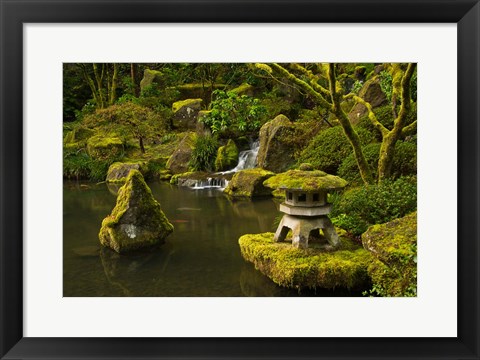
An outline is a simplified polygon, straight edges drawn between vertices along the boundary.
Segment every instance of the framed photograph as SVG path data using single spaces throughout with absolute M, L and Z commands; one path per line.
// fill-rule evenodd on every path
M 474 0 L 456 1 L 274 1 L 46 1 L 24 2 L 1 0 L 0 201 L 0 359 L 70 358 L 83 359 L 120 358 L 150 359 L 369 358 L 479 359 L 479 132 L 480 4 Z M 396 243 L 380 248 L 380 240 L 390 236 Z M 259 182 L 247 196 L 242 187 Z M 259 199 L 240 200 L 256 191 Z

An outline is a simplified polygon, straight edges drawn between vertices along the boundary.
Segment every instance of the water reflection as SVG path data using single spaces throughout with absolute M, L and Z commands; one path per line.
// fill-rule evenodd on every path
M 175 227 L 174 233 L 166 239 L 166 244 L 152 251 L 125 255 L 120 255 L 111 250 L 99 247 L 98 232 L 103 218 L 110 213 L 115 204 L 115 187 L 85 183 L 64 182 L 64 222 L 63 233 L 64 275 L 64 296 L 299 296 L 297 291 L 280 288 L 242 259 L 237 239 L 243 234 L 272 231 L 274 218 L 278 215 L 276 202 L 270 198 L 251 201 L 231 201 L 220 191 L 183 189 L 163 183 L 149 184 L 155 197 L 160 203 L 164 212 Z

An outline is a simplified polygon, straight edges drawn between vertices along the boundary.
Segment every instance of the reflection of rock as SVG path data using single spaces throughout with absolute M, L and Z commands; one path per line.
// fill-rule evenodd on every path
M 150 189 L 145 182 L 141 173 L 137 170 L 132 170 L 127 178 L 125 185 L 119 191 L 116 205 L 111 214 L 103 220 L 99 236 L 101 244 L 111 248 L 120 253 L 126 252 L 142 248 L 158 245 L 163 243 L 165 238 L 173 231 L 173 226 L 168 220 L 161 209 L 160 205 L 154 198 Z
M 115 198 L 118 194 L 119 189 L 123 186 L 123 183 L 106 183 L 107 188 L 111 194 L 115 196 Z
M 268 278 L 255 269 L 252 264 L 244 263 L 242 267 L 239 280 L 240 284 L 241 290 L 244 296 L 253 297 L 260 297 L 287 296 L 289 295 L 289 291 L 285 289 L 281 288 L 274 283 Z
M 100 249 L 99 246 L 83 246 L 85 247 L 80 247 L 72 249 L 72 252 L 81 257 L 98 257 Z
M 108 248 L 101 248 L 100 252 L 100 256 L 106 278 L 111 285 L 120 289 L 125 296 L 150 296 L 155 293 L 156 282 L 153 283 L 149 280 L 154 273 L 155 281 L 161 280 L 161 274 L 164 273 L 168 265 L 170 257 L 174 251 L 163 251 L 163 248 L 156 252 L 137 252 L 125 255 L 117 253 Z M 144 286 L 147 280 L 148 287 Z

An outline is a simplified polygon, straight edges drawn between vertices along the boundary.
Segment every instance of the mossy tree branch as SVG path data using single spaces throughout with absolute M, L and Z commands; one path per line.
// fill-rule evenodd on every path
M 358 96 L 352 93 L 349 94 L 345 96 L 344 95 L 344 99 L 353 99 L 356 103 L 360 103 L 365 106 L 368 112 L 368 117 L 372 124 L 379 130 L 382 135 L 382 137 L 386 135 L 389 131 L 384 125 L 379 122 L 376 116 L 370 103 L 365 101 L 365 100 Z
M 326 100 L 324 96 L 320 93 L 315 90 L 310 84 L 302 80 L 290 72 L 280 65 L 272 62 L 271 66 L 272 70 L 285 78 L 289 80 L 312 96 L 319 104 L 321 106 L 328 109 L 331 108 L 332 104 Z
M 380 150 L 380 154 L 378 166 L 378 180 L 379 182 L 390 177 L 396 143 L 402 134 L 406 124 L 407 118 L 411 109 L 411 79 L 416 68 L 416 63 L 409 63 L 406 70 L 403 74 L 400 80 L 394 80 L 397 84 L 393 86 L 398 88 L 398 81 L 401 86 L 399 90 L 401 97 L 401 106 L 397 117 L 394 121 L 393 129 L 384 136 L 383 139 Z M 399 77 L 398 72 L 394 75 L 394 79 Z M 397 69 L 401 69 L 399 64 Z

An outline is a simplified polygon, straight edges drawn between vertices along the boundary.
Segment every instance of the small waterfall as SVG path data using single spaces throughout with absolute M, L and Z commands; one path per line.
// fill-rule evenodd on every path
M 242 151 L 239 153 L 239 157 L 237 166 L 230 170 L 222 172 L 215 173 L 214 175 L 220 175 L 217 177 L 210 177 L 205 180 L 198 180 L 189 188 L 198 190 L 205 189 L 218 189 L 223 191 L 227 186 L 229 181 L 221 176 L 223 175 L 235 173 L 242 170 L 247 169 L 255 168 L 257 164 L 257 157 L 259 149 L 259 140 L 253 141 L 250 146 L 250 150 Z
M 236 167 L 232 169 L 227 171 L 221 172 L 218 174 L 224 174 L 235 173 L 242 170 L 254 168 L 257 162 L 257 157 L 259 149 L 259 140 L 255 140 L 250 146 L 250 150 L 242 151 L 239 154 L 239 158 L 238 163 Z
M 211 188 L 218 189 L 223 189 L 228 185 L 228 181 L 226 179 L 220 178 L 208 178 L 205 180 L 198 180 L 192 188 L 193 189 L 213 189 Z

